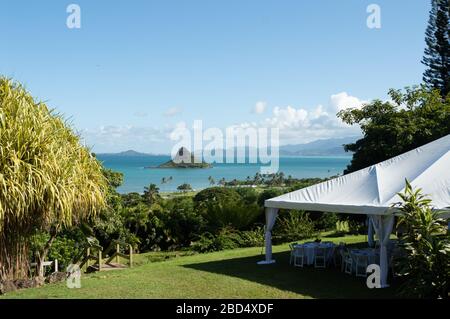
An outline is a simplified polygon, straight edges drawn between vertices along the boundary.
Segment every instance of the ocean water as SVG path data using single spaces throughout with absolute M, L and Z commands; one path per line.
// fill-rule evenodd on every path
M 155 167 L 169 160 L 169 156 L 130 156 L 104 155 L 98 154 L 97 157 L 106 167 L 124 173 L 124 182 L 122 186 L 118 188 L 119 193 L 137 192 L 142 193 L 145 186 L 151 183 L 157 184 L 161 192 L 167 192 L 175 191 L 178 186 L 184 183 L 188 183 L 196 190 L 202 189 L 210 186 L 208 178 L 211 175 L 217 183 L 222 177 L 229 181 L 234 179 L 245 180 L 248 176 L 253 177 L 260 169 L 261 165 L 245 163 L 239 164 L 213 164 L 213 167 L 208 169 L 172 169 L 144 168 L 147 167 Z M 286 176 L 291 175 L 295 178 L 305 178 L 318 177 L 322 178 L 331 176 L 341 174 L 350 161 L 352 157 L 281 157 L 279 164 L 279 171 L 283 172 Z M 173 178 L 171 182 L 162 184 L 161 179 L 171 177 Z

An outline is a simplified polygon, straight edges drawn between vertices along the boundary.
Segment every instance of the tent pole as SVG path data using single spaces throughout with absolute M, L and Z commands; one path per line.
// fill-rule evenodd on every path
M 389 284 L 387 283 L 388 269 L 387 252 L 387 248 L 385 244 L 381 244 L 380 247 L 380 278 L 381 288 L 385 288 L 389 287 Z
M 368 226 L 368 246 L 370 247 L 374 247 L 374 231 L 373 227 L 372 218 L 369 214 L 367 218 Z
M 390 215 L 386 216 L 377 216 L 378 220 L 378 235 L 380 243 L 380 278 L 381 288 L 386 288 L 390 286 L 387 282 L 388 277 L 389 267 L 388 255 L 387 246 L 390 240 L 389 238 L 393 228 L 394 220 L 394 216 Z
M 266 213 L 266 221 L 265 242 L 265 260 L 257 263 L 261 265 L 266 264 L 272 264 L 276 262 L 272 258 L 272 230 L 276 220 L 278 213 L 278 209 L 276 208 L 266 208 L 265 215 Z

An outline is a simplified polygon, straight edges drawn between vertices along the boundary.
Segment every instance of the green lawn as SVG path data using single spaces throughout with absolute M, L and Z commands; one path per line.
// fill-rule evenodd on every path
M 395 286 L 387 289 L 368 289 L 365 284 L 365 279 L 344 274 L 336 269 L 295 268 L 288 264 L 289 254 L 287 245 L 274 246 L 274 257 L 278 263 L 271 265 L 257 265 L 256 262 L 263 259 L 260 248 L 247 248 L 204 254 L 177 257 L 173 253 L 167 260 L 153 262 L 149 260 L 161 259 L 161 254 L 148 253 L 136 256 L 137 266 L 131 269 L 119 270 L 83 275 L 81 289 L 68 289 L 64 283 L 48 285 L 40 288 L 20 290 L 2 297 L 5 298 L 391 298 L 395 297 Z M 344 241 L 349 244 L 364 245 L 364 236 L 347 236 L 339 238 L 323 238 L 323 240 Z

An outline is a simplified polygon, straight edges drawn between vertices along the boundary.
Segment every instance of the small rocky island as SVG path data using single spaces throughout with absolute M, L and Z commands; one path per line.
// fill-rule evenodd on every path
M 195 160 L 194 155 L 189 152 L 185 147 L 181 147 L 178 151 L 175 157 L 171 160 L 156 167 L 159 168 L 212 168 L 212 165 L 203 161 L 200 162 Z

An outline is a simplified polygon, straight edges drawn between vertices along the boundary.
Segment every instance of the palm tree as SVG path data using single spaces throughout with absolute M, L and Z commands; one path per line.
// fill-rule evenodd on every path
M 288 175 L 287 184 L 290 185 L 292 184 L 293 179 L 292 175 Z
M 285 178 L 285 174 L 283 172 L 279 172 L 275 174 L 276 185 L 281 186 L 284 184 Z
M 165 177 L 164 176 L 161 180 L 161 184 L 165 184 L 167 181 Z
M 42 265 L 55 238 L 61 228 L 75 224 L 98 212 L 106 206 L 105 197 L 108 188 L 106 179 L 102 173 L 102 166 L 80 142 L 79 138 L 60 115 L 48 109 L 44 103 L 36 102 L 33 98 L 20 84 L 4 78 L 0 78 L 0 234 L 0 280 L 23 278 L 27 277 L 29 268 L 29 253 L 30 239 L 35 231 L 46 231 L 50 233 L 50 238 L 42 250 L 37 253 L 38 275 L 43 276 Z
M 254 183 L 255 185 L 259 185 L 260 184 L 262 180 L 262 176 L 261 173 L 257 172 L 254 177 Z
M 150 186 L 144 187 L 144 198 L 149 205 L 151 205 L 155 203 L 160 197 L 159 193 L 159 189 L 156 184 L 152 184 L 154 183 L 150 184 L 148 185 Z
M 213 177 L 211 175 L 210 177 L 209 175 L 208 180 L 211 186 L 215 185 L 215 181 Z
M 145 232 L 147 229 L 147 225 L 149 221 L 149 208 L 145 204 L 141 203 L 136 206 L 125 208 L 123 214 L 125 216 L 125 220 L 127 224 L 130 229 L 134 229 L 134 234 L 137 236 L 140 230 L 143 229 Z

